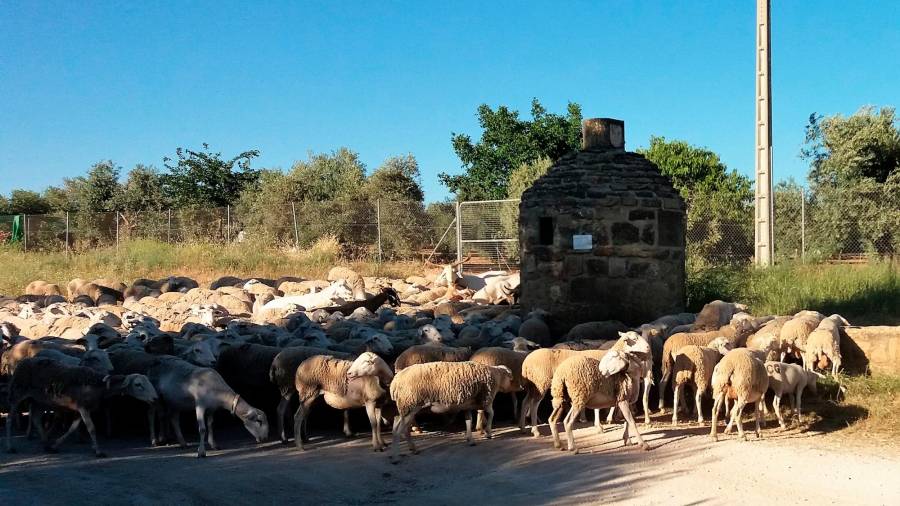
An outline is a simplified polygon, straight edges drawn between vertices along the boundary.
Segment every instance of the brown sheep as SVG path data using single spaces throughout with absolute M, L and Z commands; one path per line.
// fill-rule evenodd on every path
M 715 402 L 712 411 L 711 437 L 714 441 L 718 440 L 717 428 L 719 411 L 726 398 L 736 400 L 730 414 L 730 418 L 725 430 L 726 434 L 730 433 L 733 423 L 737 422 L 739 437 L 746 441 L 741 418 L 746 403 L 753 403 L 755 407 L 756 433 L 757 437 L 761 439 L 762 409 L 769 383 L 769 379 L 764 362 L 756 358 L 754 352 L 745 348 L 739 348 L 730 351 L 722 358 L 713 371 L 712 384 L 712 389 Z
M 48 283 L 46 281 L 36 280 L 31 282 L 25 287 L 25 295 L 38 295 L 42 296 L 57 295 L 62 295 L 59 285 Z
M 679 405 L 683 406 L 688 411 L 683 395 L 684 386 L 690 383 L 694 389 L 698 423 L 702 424 L 704 420 L 701 405 L 701 397 L 710 388 L 713 370 L 719 359 L 731 350 L 733 346 L 725 337 L 715 338 L 709 345 L 703 347 L 692 345 L 682 347 L 676 354 L 674 363 L 673 384 L 674 395 L 672 424 L 677 426 Z

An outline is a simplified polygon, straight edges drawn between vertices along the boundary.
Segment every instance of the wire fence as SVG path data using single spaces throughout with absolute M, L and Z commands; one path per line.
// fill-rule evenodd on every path
M 425 207 L 422 202 L 377 200 L 373 201 L 336 201 L 275 204 L 260 208 L 237 208 L 233 207 L 96 213 L 62 212 L 52 214 L 0 216 L 0 242 L 13 242 L 27 251 L 58 251 L 77 252 L 116 246 L 130 240 L 145 239 L 174 244 L 199 242 L 223 244 L 256 241 L 283 248 L 306 249 L 322 237 L 334 237 L 341 246 L 344 257 L 377 261 L 408 259 L 440 261 L 468 257 L 467 269 L 512 268 L 518 265 L 518 200 L 437 203 Z M 785 191 L 775 192 L 775 262 L 800 261 L 858 262 L 900 254 L 900 193 L 877 189 L 821 192 Z M 705 205 L 688 205 L 687 235 L 687 261 L 707 265 L 746 265 L 753 261 L 754 243 L 752 202 L 721 211 Z

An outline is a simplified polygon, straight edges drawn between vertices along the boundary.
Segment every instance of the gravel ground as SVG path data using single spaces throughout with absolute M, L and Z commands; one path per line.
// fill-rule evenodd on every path
M 0 454 L 0 495 L 4 504 L 284 504 L 288 501 L 331 504 L 411 503 L 425 501 L 429 504 L 479 504 L 507 502 L 517 504 L 639 503 L 644 504 L 767 504 L 777 500 L 783 504 L 896 504 L 900 497 L 900 453 L 896 449 L 865 446 L 831 435 L 767 430 L 762 441 L 739 442 L 732 436 L 712 444 L 707 427 L 686 426 L 676 429 L 660 424 L 643 431 L 652 448 L 648 453 L 621 446 L 621 429 L 609 429 L 600 436 L 590 427 L 575 432 L 583 453 L 575 455 L 553 449 L 547 426 L 542 427 L 545 437 L 534 439 L 502 425 L 493 440 L 478 440 L 476 447 L 468 447 L 459 433 L 429 432 L 416 436 L 422 454 L 405 456 L 398 465 L 391 465 L 386 453 L 372 453 L 366 434 L 348 441 L 339 432 L 313 432 L 313 442 L 304 453 L 276 442 L 256 446 L 238 427 L 226 428 L 217 438 L 224 449 L 210 452 L 207 459 L 196 459 L 194 447 L 182 449 L 175 447 L 149 448 L 141 437 L 100 441 L 109 458 L 93 459 L 88 444 L 75 442 L 63 446 L 61 454 L 44 454 L 37 442 L 16 437 L 17 454 Z

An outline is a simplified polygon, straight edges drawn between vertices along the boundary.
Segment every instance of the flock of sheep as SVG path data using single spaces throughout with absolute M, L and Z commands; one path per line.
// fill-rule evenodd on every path
M 549 314 L 539 309 L 523 315 L 515 304 L 518 274 L 494 273 L 461 276 L 451 263 L 429 276 L 399 280 L 363 277 L 346 268 L 334 267 L 326 280 L 220 278 L 205 289 L 189 278 L 137 279 L 128 286 L 114 280 L 71 280 L 65 289 L 37 280 L 18 298 L 0 298 L 0 410 L 6 411 L 6 450 L 13 451 L 12 430 L 36 431 L 48 451 L 55 451 L 84 424 L 97 456 L 102 456 L 92 416 L 105 415 L 107 433 L 121 410 L 145 410 L 152 445 L 164 444 L 171 433 L 182 448 L 186 446 L 180 423 L 181 412 L 195 413 L 199 436 L 198 457 L 216 446 L 213 414 L 221 409 L 239 419 L 258 443 L 268 439 L 271 416 L 281 442 L 289 442 L 289 408 L 296 401 L 292 434 L 299 449 L 309 442 L 307 423 L 316 398 L 344 413 L 344 432 L 351 436 L 348 409 L 365 408 L 370 424 L 374 451 L 385 450 L 381 424 L 393 425 L 391 459 L 396 463 L 402 438 L 416 454 L 413 431 L 418 413 L 465 413 L 466 440 L 472 444 L 474 429 L 491 438 L 496 394 L 508 394 L 521 431 L 529 420 L 533 435 L 539 436 L 539 405 L 549 391 L 552 405 L 549 424 L 555 447 L 562 448 L 557 425 L 561 421 L 567 437 L 566 449 L 575 452 L 574 423 L 592 408 L 598 430 L 603 431 L 599 409 L 610 408 L 607 424 L 618 410 L 625 419 L 624 445 L 634 439 L 647 450 L 631 410 L 641 398 L 644 423 L 649 423 L 651 385 L 658 383 L 659 410 L 664 412 L 669 382 L 673 389 L 672 424 L 678 424 L 679 410 L 688 411 L 684 387 L 691 386 L 698 423 L 705 422 L 701 399 L 710 390 L 713 401 L 711 435 L 716 438 L 720 407 L 730 414 L 725 433 L 736 423 L 740 436 L 745 438 L 741 417 L 746 404 L 754 405 L 758 438 L 768 389 L 774 392 L 774 409 L 782 428 L 781 397 L 790 395 L 798 418 L 804 389 L 814 392 L 820 368 L 840 369 L 840 327 L 849 324 L 842 318 L 805 310 L 793 316 L 752 316 L 744 305 L 713 300 L 698 313 L 668 315 L 633 329 L 615 321 L 581 323 L 560 339 L 550 334 Z M 124 395 L 140 402 L 114 401 Z M 27 425 L 19 416 L 28 411 Z M 50 442 L 54 430 L 63 433 Z

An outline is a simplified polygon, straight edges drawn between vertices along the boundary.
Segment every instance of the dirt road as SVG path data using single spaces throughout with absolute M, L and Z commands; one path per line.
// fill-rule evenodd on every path
M 226 449 L 211 452 L 207 459 L 196 459 L 195 448 L 149 448 L 138 438 L 103 441 L 109 459 L 94 459 L 87 444 L 68 444 L 59 455 L 43 454 L 38 444 L 17 437 L 18 454 L 0 454 L 0 496 L 3 504 L 20 506 L 30 504 L 280 504 L 293 503 L 352 504 L 391 503 L 457 504 L 628 503 L 654 504 L 768 504 L 778 499 L 780 504 L 897 504 L 900 494 L 900 452 L 868 447 L 847 447 L 828 436 L 769 430 L 762 441 L 737 442 L 733 437 L 712 444 L 706 427 L 673 429 L 659 425 L 644 432 L 653 449 L 648 452 L 622 448 L 619 428 L 597 436 L 591 427 L 576 431 L 584 454 L 574 455 L 552 449 L 550 436 L 534 439 L 504 426 L 492 441 L 479 440 L 476 447 L 467 447 L 460 434 L 428 433 L 417 437 L 423 453 L 404 457 L 399 465 L 390 465 L 387 454 L 371 452 L 366 435 L 348 441 L 336 432 L 313 437 L 313 443 L 305 453 L 273 442 L 256 447 L 236 426 L 218 437 Z

